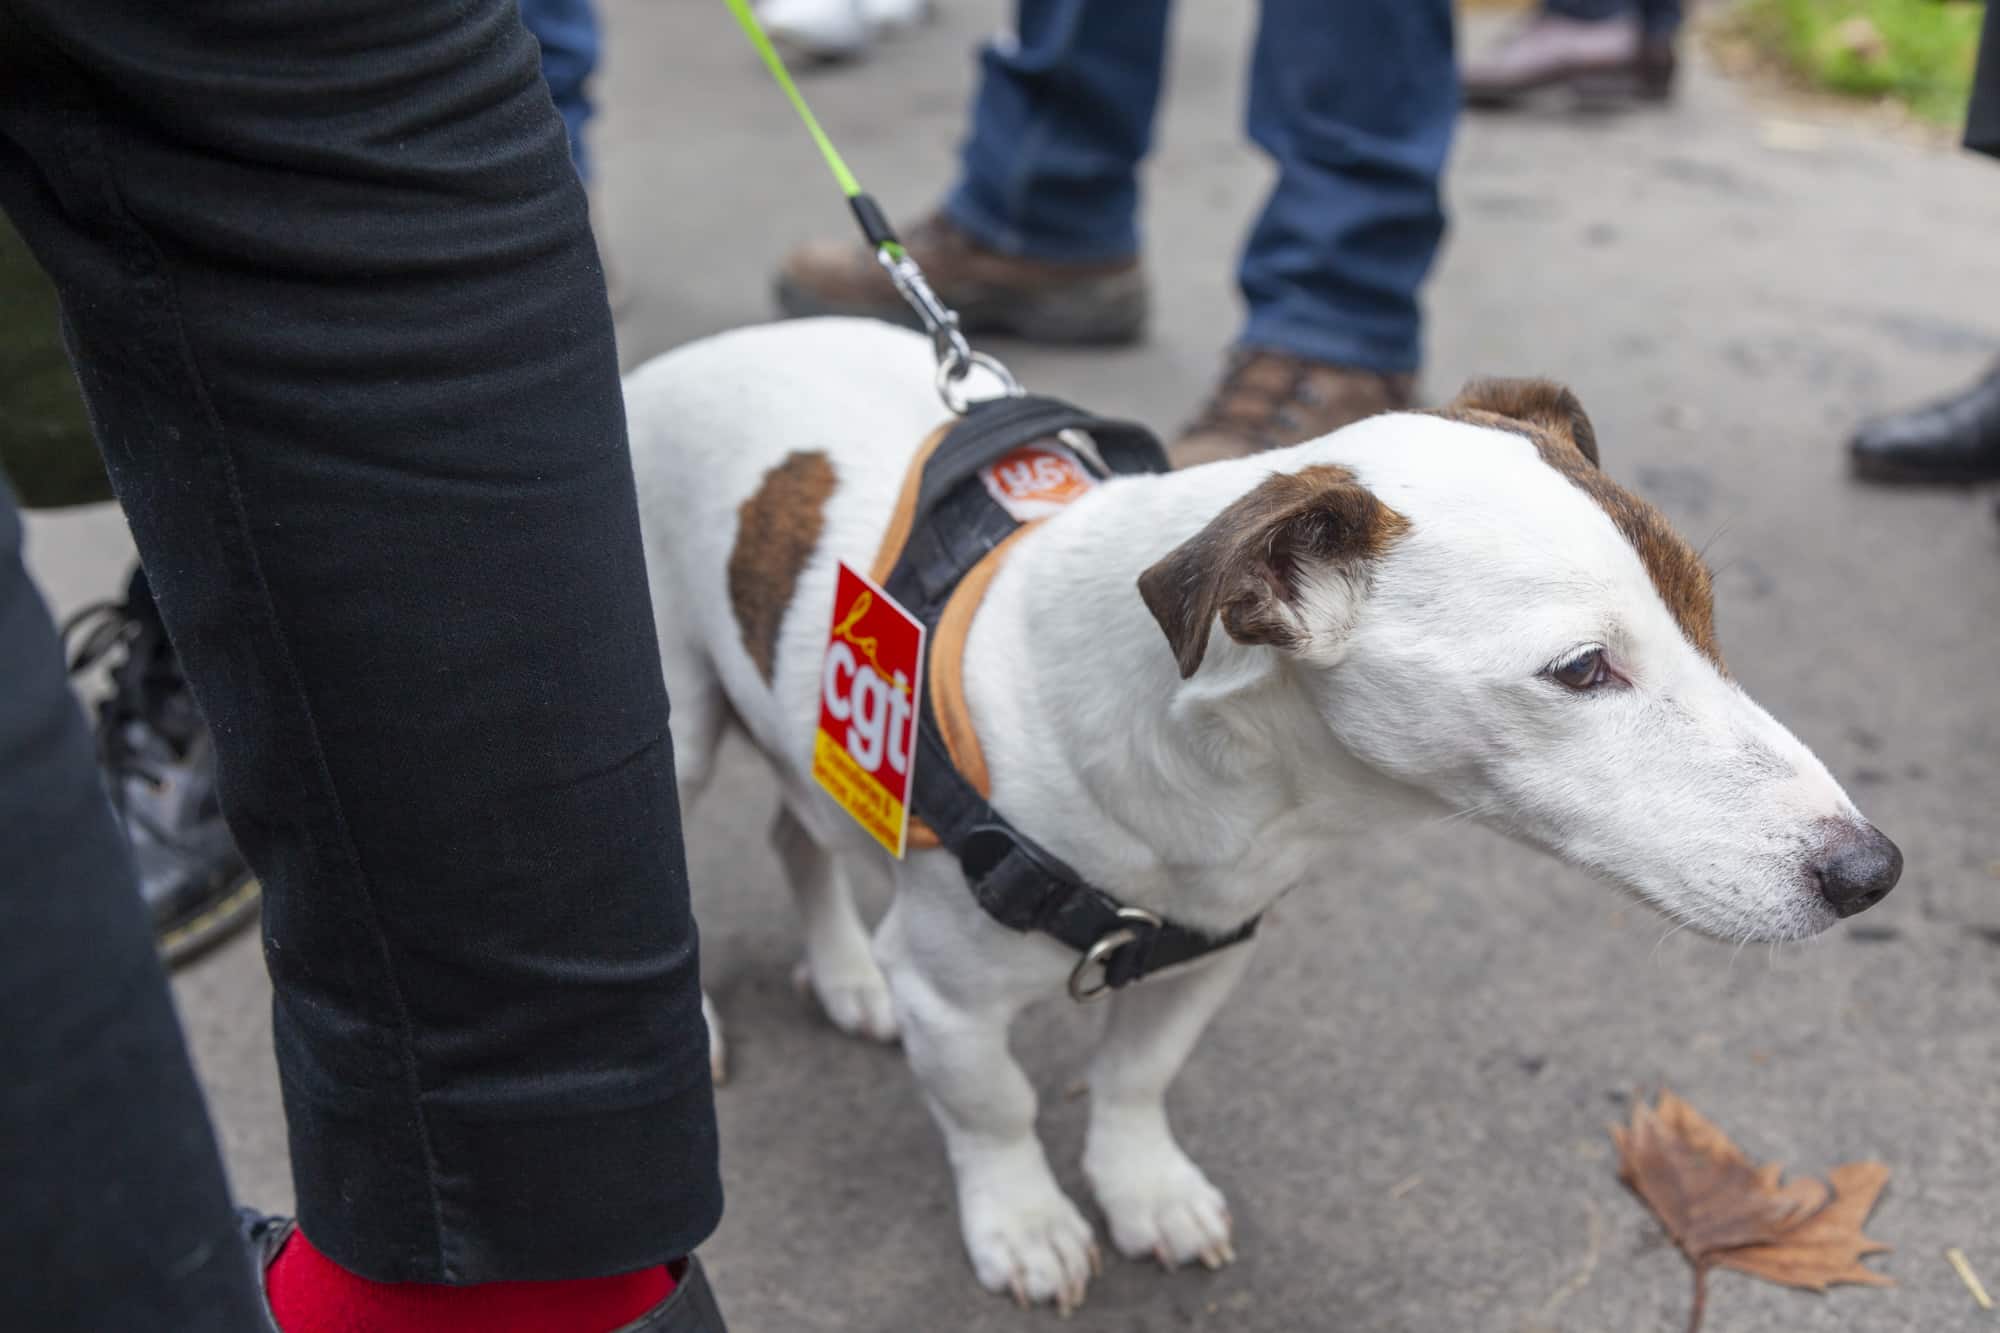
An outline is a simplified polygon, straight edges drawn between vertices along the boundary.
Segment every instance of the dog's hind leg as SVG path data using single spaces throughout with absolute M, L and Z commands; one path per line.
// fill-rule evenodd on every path
M 769 834 L 799 907 L 805 934 L 805 957 L 800 966 L 800 981 L 811 989 L 829 1020 L 843 1032 L 884 1042 L 896 1041 L 897 1029 L 888 987 L 874 958 L 846 869 L 837 855 L 823 847 L 783 799 Z
M 944 1139 L 955 1177 L 963 1239 L 980 1282 L 991 1292 L 1012 1294 L 1020 1304 L 1052 1302 L 1064 1313 L 1078 1306 L 1101 1262 L 1092 1228 L 1056 1182 L 1034 1130 L 1036 1098 L 1033 1086 L 1010 1052 L 1007 1036 L 1012 1019 L 1026 1001 L 1057 983 L 1064 965 L 1043 946 L 989 921 L 974 903 L 948 859 L 935 871 L 899 867 L 897 896 L 876 937 L 876 949 L 890 982 L 907 1055 Z
M 1110 1224 L 1114 1245 L 1128 1257 L 1154 1256 L 1167 1268 L 1198 1261 L 1213 1269 L 1233 1259 L 1230 1216 L 1223 1196 L 1178 1146 L 1167 1119 L 1164 1094 L 1205 1027 L 1243 973 L 1255 945 L 1254 939 L 1177 971 L 1135 984 L 1117 993 L 1089 1073 L 1091 1110 L 1083 1162 L 1086 1176 Z

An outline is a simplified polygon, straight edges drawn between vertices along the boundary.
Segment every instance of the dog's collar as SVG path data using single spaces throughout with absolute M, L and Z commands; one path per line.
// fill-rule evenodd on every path
M 936 430 L 913 460 L 872 571 L 873 580 L 926 627 L 928 673 L 917 724 L 910 847 L 943 847 L 958 858 L 977 902 L 994 919 L 1015 930 L 1047 934 L 1081 955 L 1068 984 L 1073 998 L 1088 1000 L 1158 971 L 1243 941 L 1256 931 L 1257 917 L 1220 938 L 1174 924 L 1093 887 L 989 805 L 990 781 L 963 692 L 963 653 L 972 618 L 1014 541 L 1038 521 L 1019 518 L 995 494 L 988 470 L 1014 450 L 1081 431 L 1087 440 L 1065 437 L 1064 448 L 1095 476 L 1166 471 L 1166 458 L 1156 438 L 1141 425 L 1097 417 L 1056 399 L 1020 396 L 979 402 L 961 419 Z

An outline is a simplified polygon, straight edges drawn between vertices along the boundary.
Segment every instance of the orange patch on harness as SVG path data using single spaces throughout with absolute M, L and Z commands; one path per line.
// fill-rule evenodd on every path
M 1017 447 L 980 470 L 979 477 L 991 497 L 1016 520 L 1024 523 L 1050 516 L 1098 484 L 1068 446 L 1052 441 L 1030 443 Z

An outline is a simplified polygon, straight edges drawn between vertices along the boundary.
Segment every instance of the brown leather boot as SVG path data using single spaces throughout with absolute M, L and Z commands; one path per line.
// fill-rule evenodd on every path
M 1543 88 L 1564 87 L 1588 99 L 1630 97 L 1659 101 L 1670 95 L 1675 71 L 1675 56 L 1671 37 L 1643 33 L 1636 17 L 1628 15 L 1598 20 L 1582 20 L 1544 13 L 1535 15 L 1499 41 L 1465 61 L 1460 74 L 1464 97 L 1468 107 L 1502 107 Z
M 1416 378 L 1409 374 L 1392 374 L 1316 362 L 1271 349 L 1244 347 L 1234 351 L 1220 387 L 1168 452 L 1177 469 L 1226 458 L 1235 458 L 1316 438 L 1365 417 L 1412 406 Z
M 1137 259 L 1087 263 L 1059 263 L 1006 255 L 986 249 L 940 214 L 923 220 L 903 232 L 903 242 L 942 301 L 957 311 L 967 334 L 1004 334 L 1047 343 L 1130 343 L 1142 335 L 1149 307 L 1144 277 Z M 776 277 L 775 291 L 778 308 L 788 317 L 831 315 L 866 316 L 915 327 L 919 326 L 869 248 L 852 242 L 811 242 L 791 252 Z

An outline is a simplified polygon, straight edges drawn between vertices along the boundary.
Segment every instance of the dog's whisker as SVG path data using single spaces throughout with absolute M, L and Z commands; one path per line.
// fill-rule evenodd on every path
M 1660 936 L 1649 955 L 1649 966 L 1656 965 L 1658 956 L 1666 941 L 1683 930 L 1687 929 L 1693 924 L 1692 920 L 1684 920 L 1672 926 Z
M 1504 808 L 1504 802 L 1496 801 L 1484 802 L 1437 817 L 1434 822 L 1440 825 L 1455 823 L 1475 819 L 1487 814 L 1494 813 Z
M 1730 532 L 1734 522 L 1734 517 L 1725 517 L 1706 541 L 1698 548 L 1698 555 L 1705 560 L 1708 552 L 1714 545 Z
M 1736 948 L 1732 952 L 1728 966 L 1725 972 L 1725 980 L 1733 978 L 1733 971 L 1738 958 L 1746 945 L 1750 942 L 1750 937 L 1746 935 L 1737 942 Z

